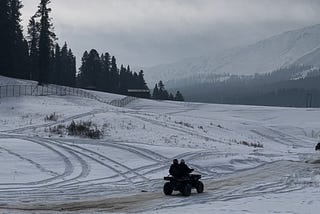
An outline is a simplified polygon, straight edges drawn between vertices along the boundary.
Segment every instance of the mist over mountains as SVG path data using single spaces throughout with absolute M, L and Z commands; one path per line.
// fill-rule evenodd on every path
M 145 72 L 145 76 L 149 84 L 159 79 L 163 80 L 167 87 L 181 90 L 188 101 L 194 101 L 224 103 L 294 106 L 305 106 L 306 94 L 310 94 L 313 89 L 313 94 L 317 94 L 320 88 L 310 80 L 320 75 L 317 69 L 320 65 L 320 24 L 299 29 L 286 32 L 269 38 L 247 46 L 227 50 L 220 53 L 209 56 L 203 56 L 195 58 L 188 58 L 172 64 L 161 65 L 150 68 L 144 68 Z M 279 102 L 284 96 L 288 97 L 289 90 L 294 90 L 299 91 L 301 98 L 299 104 L 293 102 L 294 94 L 290 102 Z M 269 97 L 267 101 L 263 101 L 262 97 Z M 258 99 L 260 96 L 262 100 Z
M 309 64 L 307 65 L 320 64 L 317 59 L 312 60 L 311 57 L 316 58 L 320 53 L 320 24 L 308 27 L 286 32 L 269 38 L 247 46 L 236 48 L 212 55 L 185 59 L 171 64 L 161 65 L 149 68 L 144 68 L 146 78 L 148 82 L 152 83 L 160 79 L 166 82 L 178 83 L 182 79 L 191 79 L 194 81 L 200 81 L 209 82 L 218 77 L 226 76 L 231 74 L 238 75 L 252 75 L 256 73 L 261 74 L 271 72 L 280 68 L 295 64 Z

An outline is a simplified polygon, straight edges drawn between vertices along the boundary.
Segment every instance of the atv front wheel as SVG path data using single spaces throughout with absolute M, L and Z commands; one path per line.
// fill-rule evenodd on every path
M 196 189 L 198 193 L 202 193 L 204 190 L 204 184 L 200 181 L 198 181 L 196 187 Z

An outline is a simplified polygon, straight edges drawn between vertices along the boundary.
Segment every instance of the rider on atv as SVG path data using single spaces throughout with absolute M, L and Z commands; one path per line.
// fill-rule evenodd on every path
M 172 175 L 173 177 L 177 177 L 176 178 L 181 176 L 180 166 L 177 159 L 174 159 L 173 162 L 170 167 L 169 171 L 170 175 Z
M 181 177 L 188 177 L 191 172 L 195 170 L 190 168 L 185 164 L 185 163 L 184 159 L 181 159 L 179 167 L 180 169 Z

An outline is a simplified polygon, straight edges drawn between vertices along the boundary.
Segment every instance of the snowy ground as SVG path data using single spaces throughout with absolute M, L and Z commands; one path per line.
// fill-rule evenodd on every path
M 42 96 L 32 97 L 0 98 L 0 213 L 101 213 L 108 212 L 125 213 L 129 212 L 148 213 L 276 213 L 318 213 L 319 207 L 320 187 L 320 155 L 313 150 L 320 136 L 320 109 L 275 108 L 267 107 L 220 105 L 193 103 L 161 102 L 140 99 L 135 100 L 124 108 L 118 108 L 94 100 L 75 97 Z M 202 174 L 206 192 L 200 194 L 194 193 L 189 197 L 184 197 L 179 194 L 168 197 L 162 193 L 163 179 L 168 173 L 168 169 L 173 158 L 184 159 L 198 173 Z M 92 121 L 104 134 L 102 139 L 94 140 L 69 136 L 64 132 L 56 134 L 49 131 L 60 125 L 68 125 L 73 121 Z M 96 93 L 100 98 L 109 100 L 123 98 L 115 95 Z M 44 118 L 55 113 L 58 121 L 49 121 Z

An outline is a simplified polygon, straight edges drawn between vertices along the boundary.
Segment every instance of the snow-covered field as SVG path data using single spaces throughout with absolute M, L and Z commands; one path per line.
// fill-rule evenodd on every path
M 133 101 L 123 108 L 114 107 L 91 99 L 67 96 L 27 97 L 0 98 L 0 213 L 125 213 L 129 212 L 146 213 L 295 213 L 317 213 L 320 208 L 320 155 L 313 150 L 320 136 L 320 109 L 306 109 L 221 105 L 194 103 L 162 102 L 139 99 Z M 172 196 L 166 196 L 162 193 L 163 177 L 167 175 L 169 167 L 173 158 L 184 159 L 198 173 L 202 174 L 206 192 L 199 194 L 195 192 L 189 197 L 184 197 L 177 193 Z M 103 138 L 97 140 L 68 136 L 63 128 L 58 134 L 51 131 L 61 125 L 67 126 L 73 121 L 92 121 L 103 133 Z M 99 97 L 110 100 L 123 98 L 109 94 L 95 93 Z M 53 113 L 57 116 L 56 121 L 44 119 Z

